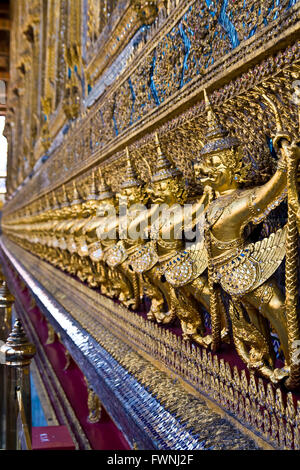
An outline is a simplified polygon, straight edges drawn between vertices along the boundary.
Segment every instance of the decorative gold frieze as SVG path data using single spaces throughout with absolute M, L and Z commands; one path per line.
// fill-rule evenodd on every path
M 153 112 L 154 110 L 156 115 L 158 111 L 165 113 L 167 104 L 170 111 L 174 111 L 174 105 L 177 109 L 180 101 L 185 104 L 187 97 L 194 97 L 191 101 L 191 105 L 194 99 L 196 99 L 195 90 L 198 90 L 197 101 L 199 98 L 199 93 L 202 88 L 204 83 L 212 79 L 214 75 L 216 80 L 221 69 L 224 73 L 224 67 L 218 68 L 218 61 L 215 61 L 211 68 L 207 68 L 206 72 L 202 78 L 195 77 L 195 80 L 189 78 L 185 84 L 179 88 L 179 95 L 177 92 L 170 97 L 171 99 L 165 99 L 158 106 L 151 94 L 151 87 L 149 91 L 150 100 L 141 97 L 146 90 L 142 91 L 143 84 L 150 83 L 147 77 L 147 72 L 145 77 L 140 79 L 134 80 L 134 73 L 140 74 L 143 68 L 134 63 L 133 69 L 129 66 L 126 76 L 116 81 L 110 91 L 104 95 L 98 103 L 94 105 L 92 109 L 87 114 L 85 120 L 90 123 L 90 129 L 87 129 L 87 135 L 96 137 L 89 139 L 90 148 L 86 149 L 84 145 L 79 144 L 87 140 L 83 138 L 78 139 L 78 134 L 79 128 L 85 127 L 81 119 L 78 125 L 78 129 L 74 130 L 75 139 L 69 139 L 72 141 L 72 146 L 82 147 L 83 152 L 78 149 L 80 152 L 72 152 L 73 155 L 79 154 L 84 156 L 84 166 L 93 162 L 95 162 L 96 157 L 103 159 L 105 156 L 106 160 L 111 154 L 111 151 L 108 152 L 107 143 L 110 142 L 109 147 L 115 153 L 116 149 L 115 142 L 119 142 L 123 146 L 122 142 L 116 135 L 117 120 L 120 119 L 124 124 L 121 124 L 122 135 L 125 132 L 128 137 L 134 134 L 145 125 L 150 125 L 153 120 Z M 230 73 L 226 79 L 227 84 L 222 93 L 217 81 L 213 88 L 219 88 L 218 98 L 217 100 L 218 106 L 222 101 L 222 96 L 224 92 L 227 100 L 232 94 L 240 93 L 242 88 L 252 86 L 265 80 L 266 80 L 268 74 L 271 74 L 275 82 L 277 80 L 278 86 L 284 83 L 284 79 L 275 79 L 274 73 L 283 68 L 287 57 L 291 59 L 290 52 L 287 52 L 287 56 L 281 53 L 276 57 L 274 57 L 274 63 L 272 66 L 272 60 L 270 56 L 266 63 L 251 69 L 237 80 L 235 81 L 235 85 L 228 83 L 230 79 Z M 255 46 L 258 52 L 256 41 L 263 45 L 262 39 L 266 33 L 267 34 L 270 42 L 270 50 L 273 43 L 272 35 L 272 31 L 277 34 L 281 27 L 281 32 L 283 36 L 289 34 L 284 29 L 287 23 L 291 31 L 296 28 L 295 21 L 297 14 L 297 4 L 285 10 L 285 2 L 280 2 L 280 6 L 275 7 L 280 9 L 280 13 L 277 17 L 275 24 L 269 12 L 264 23 L 260 22 L 256 31 L 248 40 L 250 49 Z M 247 120 L 243 119 L 243 107 L 245 103 L 242 96 L 240 103 L 240 109 L 239 111 L 235 102 L 228 111 L 236 110 L 238 114 L 235 119 L 237 124 L 240 122 L 247 126 L 247 122 L 250 122 L 246 132 L 237 130 L 240 134 L 240 135 L 244 141 L 247 134 L 247 144 L 245 141 L 245 145 L 249 145 L 249 135 L 250 137 L 250 142 L 253 138 L 253 148 L 249 149 L 252 154 L 261 153 L 264 146 L 264 152 L 267 152 L 267 147 L 264 138 L 264 132 L 260 133 L 259 129 L 255 127 L 255 122 L 252 123 L 252 118 L 255 118 L 254 112 L 248 113 Z M 186 154 L 186 148 L 187 142 L 191 142 L 191 137 L 198 145 L 201 140 L 201 135 L 198 134 L 198 126 L 195 127 L 195 123 L 193 123 L 188 132 L 184 132 L 182 136 L 176 127 L 176 146 L 172 149 L 175 156 L 179 153 Z M 128 96 L 129 101 L 127 106 L 124 107 L 124 112 L 129 114 L 125 120 L 123 119 L 119 112 L 114 114 L 114 108 L 116 104 L 121 103 L 124 92 L 130 83 L 131 83 L 135 98 L 134 99 L 134 107 L 132 102 L 133 98 L 132 90 Z M 231 60 L 234 63 L 240 56 L 243 56 L 244 47 L 245 47 L 241 37 L 239 39 L 240 45 L 233 48 L 232 56 L 230 53 L 227 59 L 227 65 L 229 66 Z M 146 44 L 141 54 L 141 59 L 146 65 L 147 71 L 151 66 L 151 60 L 154 45 Z M 170 17 L 170 21 L 166 23 L 159 33 L 156 34 L 158 42 L 163 42 L 163 38 L 168 36 L 168 31 L 171 26 L 175 26 Z M 175 13 L 183 14 L 190 4 L 183 3 L 176 7 L 172 13 L 172 17 L 177 24 L 181 16 L 177 17 Z M 241 14 L 243 7 L 235 5 L 230 7 L 234 9 L 234 15 L 237 20 Z M 61 162 L 61 155 L 70 154 L 66 150 L 66 148 L 62 148 L 56 158 Z M 148 100 L 151 105 L 149 109 L 150 114 L 149 118 L 144 113 L 145 109 L 148 105 Z M 290 89 L 289 92 L 294 92 L 291 88 L 294 79 L 286 81 Z M 169 79 L 168 82 L 176 88 L 176 81 Z M 143 109 L 143 115 L 135 115 L 136 111 Z M 261 136 L 259 144 L 258 144 L 254 137 L 258 135 Z M 213 15 L 209 16 L 211 14 L 207 12 L 209 21 L 213 21 Z M 266 122 L 264 115 L 261 120 L 259 115 L 259 123 Z M 192 20 L 193 16 L 193 7 L 188 17 Z M 53 168 L 56 169 L 56 164 L 54 163 L 55 155 L 51 159 L 53 162 Z M 70 167 L 66 167 L 66 173 L 70 176 Z M 77 14 L 75 23 L 77 28 L 79 20 Z M 166 134 L 166 138 L 172 140 L 173 136 Z M 257 2 L 257 9 L 254 11 L 260 11 L 259 2 Z M 154 72 L 158 71 L 158 64 L 156 63 Z M 165 64 L 166 60 L 161 60 L 162 67 Z M 36 180 L 35 184 L 40 185 L 41 181 Z M 89 162 L 86 157 L 93 154 L 93 158 L 89 157 Z M 189 49 L 189 60 L 191 60 L 191 53 Z M 189 73 L 192 68 L 189 67 L 186 72 Z M 204 123 L 199 123 L 200 130 Z M 236 30 L 240 30 L 235 22 Z M 132 109 L 132 113 L 128 113 L 128 109 Z M 192 62 L 192 64 L 197 63 L 196 59 Z M 198 39 L 197 34 L 192 37 Z M 161 56 L 165 58 L 165 51 Z M 260 33 L 258 33 L 260 27 L 262 28 Z M 176 51 L 182 49 L 177 47 Z M 141 85 L 141 91 L 139 87 L 139 82 Z M 45 166 L 44 171 L 46 170 L 48 165 Z M 267 166 L 258 163 L 262 165 L 262 168 Z M 225 56 L 221 58 L 223 62 Z M 281 87 L 282 92 L 285 87 Z M 293 119 L 288 121 L 293 123 Z M 183 117 L 179 118 L 182 122 Z M 101 150 L 104 146 L 105 151 Z M 259 105 L 260 111 L 263 111 Z M 178 140 L 180 136 L 180 145 Z M 259 170 L 257 174 L 262 173 Z M 56 181 L 58 179 L 53 175 Z M 182 66 L 186 63 L 183 61 Z M 265 23 L 269 23 L 267 27 Z M 103 127 L 103 123 L 105 123 L 104 129 Z M 70 147 L 69 143 L 66 147 Z M 162 77 L 165 75 L 162 72 Z M 124 130 L 124 125 L 126 123 L 125 128 Z M 168 51 L 170 48 L 168 45 Z M 101 128 L 100 131 L 99 124 Z M 162 131 L 164 135 L 163 128 Z

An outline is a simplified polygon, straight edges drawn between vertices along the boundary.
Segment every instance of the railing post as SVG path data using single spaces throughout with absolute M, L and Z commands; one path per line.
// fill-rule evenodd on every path
M 19 440 L 17 423 L 20 410 L 19 407 L 17 393 L 21 394 L 22 408 L 22 413 L 26 421 L 26 427 L 31 438 L 31 400 L 30 377 L 30 362 L 35 353 L 35 346 L 29 342 L 24 331 L 20 320 L 16 320 L 11 333 L 8 338 L 4 346 L 1 347 L 1 352 L 5 354 L 5 379 L 6 385 L 5 389 L 6 399 L 6 439 L 5 448 L 9 450 L 14 450 L 19 448 Z
M 5 281 L 5 280 L 2 272 L 0 268 L 0 341 L 5 342 L 8 335 L 11 330 L 12 305 L 14 301 L 14 298 L 10 292 Z M 4 363 L 0 362 L 0 448 L 4 448 L 5 444 L 5 381 L 5 377 L 6 369 Z
M 5 341 L 12 327 L 12 306 L 14 302 L 14 297 L 8 289 L 7 284 L 5 280 L 1 279 L 1 273 L 0 275 L 0 284 L 2 281 L 2 285 L 0 287 L 0 340 Z
M 5 334 L 3 326 L 4 322 L 4 313 L 3 316 L 1 311 L 0 315 L 0 340 L 5 341 L 7 337 L 7 334 Z M 0 267 L 0 291 L 2 288 L 2 286 L 5 281 L 5 278 L 2 271 L 1 266 Z

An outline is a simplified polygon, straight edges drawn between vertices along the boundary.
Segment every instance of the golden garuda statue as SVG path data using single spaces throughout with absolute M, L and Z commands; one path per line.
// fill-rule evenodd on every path
M 266 218 L 268 214 L 286 198 L 288 192 L 287 181 L 288 160 L 292 157 L 299 158 L 299 147 L 293 143 L 290 136 L 278 125 L 278 131 L 273 143 L 281 155 L 277 165 L 277 170 L 267 183 L 261 186 L 249 189 L 241 188 L 247 168 L 243 161 L 239 140 L 230 135 L 221 125 L 205 95 L 208 114 L 208 123 L 207 142 L 201 151 L 195 165 L 196 174 L 204 186 L 208 186 L 214 191 L 214 198 L 208 206 L 205 215 L 205 240 L 208 257 L 208 279 L 210 291 L 210 311 L 212 326 L 213 348 L 218 349 L 221 339 L 220 288 L 229 296 L 229 310 L 234 342 L 238 353 L 251 370 L 255 369 L 276 383 L 288 375 L 291 362 L 291 339 L 285 299 L 273 275 L 286 255 L 286 226 L 280 229 L 269 237 L 253 243 L 245 235 L 245 229 L 250 223 L 258 224 Z M 275 359 L 267 321 L 277 334 L 285 357 L 285 365 L 282 369 L 275 368 Z M 294 316 L 298 319 L 298 313 L 294 310 Z
M 186 199 L 186 192 L 185 183 L 182 172 L 172 164 L 162 151 L 157 132 L 154 137 L 157 155 L 155 170 L 151 177 L 150 185 L 148 191 L 152 205 L 147 214 L 146 232 L 149 238 L 144 245 L 131 256 L 130 265 L 134 271 L 143 275 L 143 279 L 145 291 L 152 299 L 151 307 L 147 318 L 167 325 L 178 317 L 182 330 L 183 337 L 197 342 L 206 347 L 210 342 L 210 338 L 204 338 L 204 321 L 199 302 L 205 310 L 209 310 L 209 300 L 207 287 L 205 291 L 206 279 L 199 279 L 207 265 L 207 259 L 205 251 L 202 261 L 195 256 L 197 251 L 185 250 L 184 241 L 182 235 L 184 228 L 184 213 L 181 209 Z M 192 212 L 196 214 L 198 207 L 202 205 L 206 195 L 201 200 L 195 203 Z M 167 218 L 170 222 L 171 213 L 174 208 L 175 212 L 172 224 L 165 223 Z M 131 224 L 142 222 L 138 219 Z M 192 290 L 186 288 L 193 284 Z

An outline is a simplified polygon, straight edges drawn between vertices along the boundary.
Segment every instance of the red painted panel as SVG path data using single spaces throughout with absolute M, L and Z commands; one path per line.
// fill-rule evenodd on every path
M 49 426 L 45 427 L 32 427 L 32 450 L 75 450 L 75 446 L 68 430 L 67 426 Z

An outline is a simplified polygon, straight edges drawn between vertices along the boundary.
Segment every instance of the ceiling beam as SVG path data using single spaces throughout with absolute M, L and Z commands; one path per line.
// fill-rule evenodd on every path
M 11 29 L 10 10 L 10 4 L 9 0 L 7 1 L 0 0 L 0 30 L 1 40 L 0 63 L 0 80 L 6 82 L 5 90 L 7 94 L 7 83 L 9 79 L 9 32 Z M 2 116 L 6 114 L 6 104 L 7 103 L 3 104 L 3 96 L 0 105 L 0 115 Z
M 7 71 L 1 71 L 0 69 L 0 80 L 8 81 L 9 79 L 9 72 Z
M 8 56 L 1 56 L 0 54 L 0 67 L 3 68 L 8 71 L 9 62 L 8 60 Z
M 9 12 L 9 7 L 5 5 L 0 5 L 0 14 L 9 15 L 10 11 Z
M 0 19 L 0 30 L 2 30 L 9 31 L 11 28 L 11 21 L 9 19 L 1 18 Z

